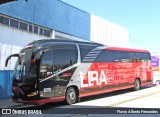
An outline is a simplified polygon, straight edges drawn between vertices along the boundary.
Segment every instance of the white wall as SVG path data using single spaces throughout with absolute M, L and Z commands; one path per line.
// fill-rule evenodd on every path
M 91 31 L 90 33 L 91 41 L 97 42 L 107 45 L 112 46 L 123 47 L 127 47 L 129 46 L 128 42 L 129 38 L 128 30 L 125 28 L 113 23 L 99 17 L 92 14 L 91 15 Z
M 5 65 L 5 61 L 8 56 L 12 54 L 17 53 L 25 46 L 29 43 L 35 40 L 42 39 L 46 39 L 50 37 L 46 37 L 41 35 L 30 33 L 26 31 L 21 30 L 14 28 L 2 25 L 1 23 L 0 25 L 0 70 L 11 69 L 13 69 L 15 64 L 15 59 L 12 59 L 9 63 L 8 67 L 6 69 L 4 65 Z M 55 36 L 53 35 L 52 35 L 53 37 Z

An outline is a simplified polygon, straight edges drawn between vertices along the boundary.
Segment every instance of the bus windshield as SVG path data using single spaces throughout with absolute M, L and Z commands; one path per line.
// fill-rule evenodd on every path
M 36 73 L 37 67 L 36 68 L 37 64 L 36 63 L 32 63 L 32 59 L 34 59 L 34 58 L 33 54 L 34 55 L 32 51 L 32 49 L 28 49 L 21 51 L 21 52 L 19 56 L 21 57 L 17 60 L 14 71 L 14 79 L 19 81 L 20 80 L 32 78 L 36 78 L 37 77 Z
M 15 79 L 19 80 L 26 77 L 26 75 L 25 64 L 20 64 L 20 62 L 21 61 L 17 60 L 14 72 Z

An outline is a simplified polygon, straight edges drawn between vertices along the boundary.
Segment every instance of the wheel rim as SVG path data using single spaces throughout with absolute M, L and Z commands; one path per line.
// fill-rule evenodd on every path
M 68 95 L 69 99 L 73 101 L 74 99 L 75 101 L 75 95 L 74 91 L 70 91 Z
M 67 96 L 66 100 L 67 98 L 67 103 L 70 104 L 72 104 L 76 102 L 76 94 L 74 89 L 73 88 L 69 88 L 68 91 Z

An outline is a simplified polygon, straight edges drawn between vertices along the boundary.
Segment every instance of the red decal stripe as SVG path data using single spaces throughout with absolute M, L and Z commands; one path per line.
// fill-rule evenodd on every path
M 137 52 L 144 52 L 149 53 L 149 51 L 147 50 L 136 49 L 128 48 L 114 47 L 108 47 L 104 49 L 107 50 L 117 50 L 124 51 Z
M 114 91 L 119 90 L 130 88 L 134 87 L 132 86 L 134 85 L 127 85 L 129 86 L 117 87 L 103 90 L 99 90 L 90 92 L 87 92 L 80 94 L 80 97 L 84 97 L 93 95 L 105 93 Z
M 119 90 L 130 88 L 133 88 L 134 86 L 134 84 L 130 85 L 121 87 L 117 87 L 103 90 L 92 91 L 90 92 L 81 93 L 80 96 L 80 97 L 84 97 L 94 95 L 105 93 L 114 91 Z M 151 84 L 151 82 L 144 82 L 140 85 L 142 86 Z

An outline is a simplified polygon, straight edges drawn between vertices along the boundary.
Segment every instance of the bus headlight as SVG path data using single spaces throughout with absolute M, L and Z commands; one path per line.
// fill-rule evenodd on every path
M 36 92 L 33 92 L 27 95 L 28 97 L 32 97 L 37 95 L 38 93 L 38 91 L 34 91 Z

